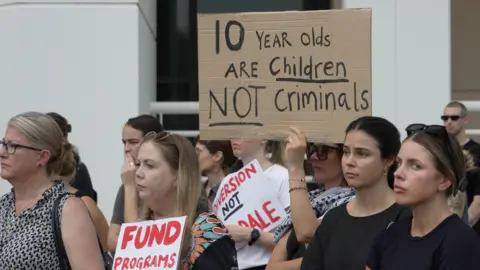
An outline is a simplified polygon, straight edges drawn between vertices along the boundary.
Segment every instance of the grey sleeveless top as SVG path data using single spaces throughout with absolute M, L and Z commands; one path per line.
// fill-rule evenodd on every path
M 28 270 L 55 270 L 60 269 L 58 257 L 56 250 L 52 226 L 52 211 L 54 202 L 58 196 L 67 192 L 62 183 L 58 183 L 43 193 L 41 198 L 33 207 L 25 209 L 17 216 L 15 212 L 14 195 L 13 190 L 0 198 L 0 269 L 11 270 L 17 269 Z M 65 201 L 70 196 L 65 196 L 60 203 L 59 213 L 61 217 L 61 210 Z

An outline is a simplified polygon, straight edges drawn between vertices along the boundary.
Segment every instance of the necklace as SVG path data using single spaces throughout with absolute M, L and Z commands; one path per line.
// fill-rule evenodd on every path
M 22 208 L 18 211 L 18 214 L 17 213 L 16 209 L 16 205 L 15 208 L 15 212 L 16 214 L 19 215 L 29 206 L 31 202 L 35 200 L 38 196 L 37 196 L 32 199 L 26 202 Z

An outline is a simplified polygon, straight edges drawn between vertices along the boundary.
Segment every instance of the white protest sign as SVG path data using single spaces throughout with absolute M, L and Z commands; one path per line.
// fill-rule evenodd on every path
M 237 224 L 246 227 L 256 228 L 263 231 L 270 231 L 282 222 L 286 215 L 284 207 L 278 199 L 276 191 L 271 188 L 270 179 L 266 176 L 257 160 L 254 160 L 235 173 L 228 175 L 222 182 L 218 190 L 217 195 L 213 203 L 213 210 L 217 217 L 226 224 Z
M 180 252 L 186 221 L 186 216 L 166 219 L 123 224 L 119 235 L 114 262 L 113 270 L 142 269 L 178 269 Z

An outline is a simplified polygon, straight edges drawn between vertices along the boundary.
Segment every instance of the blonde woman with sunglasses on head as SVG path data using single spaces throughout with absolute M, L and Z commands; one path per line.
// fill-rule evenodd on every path
M 143 220 L 152 220 L 172 217 L 187 216 L 187 223 L 180 258 L 181 265 L 179 269 L 186 270 L 190 269 L 201 270 L 233 270 L 237 268 L 235 245 L 224 225 L 212 214 L 199 211 L 199 204 L 204 204 L 206 198 L 201 198 L 202 188 L 200 172 L 195 149 L 190 141 L 181 136 L 165 132 L 157 133 L 151 132 L 146 135 L 138 150 L 136 177 L 136 183 L 139 195 L 144 205 Z
M 397 221 L 380 233 L 373 243 L 366 269 L 374 270 L 391 269 L 473 270 L 480 269 L 480 240 L 474 231 L 455 214 L 451 212 L 448 202 L 449 198 L 458 192 L 460 185 L 460 181 L 464 178 L 466 171 L 473 169 L 473 162 L 470 155 L 463 152 L 461 147 L 454 137 L 448 134 L 444 126 L 429 126 L 422 124 L 414 124 L 407 127 L 408 137 L 402 144 L 397 160 L 397 168 L 394 175 L 394 191 L 397 204 L 410 207 L 413 216 Z

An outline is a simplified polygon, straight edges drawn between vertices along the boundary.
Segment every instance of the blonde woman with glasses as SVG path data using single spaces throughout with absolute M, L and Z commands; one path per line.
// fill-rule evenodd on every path
M 0 198 L 0 269 L 33 269 L 38 270 L 45 269 L 54 270 L 61 269 L 59 257 L 57 253 L 52 225 L 52 211 L 57 198 L 61 198 L 59 206 L 59 210 L 62 238 L 72 270 L 96 270 L 104 269 L 101 251 L 97 239 L 95 228 L 84 203 L 78 198 L 68 195 L 63 183 L 54 176 L 64 177 L 72 174 L 75 169 L 75 163 L 72 145 L 64 140 L 61 130 L 52 118 L 42 113 L 36 112 L 26 112 L 13 117 L 8 123 L 5 135 L 1 143 L 0 155 L 1 163 L 1 177 L 6 180 L 13 186 L 12 191 Z

